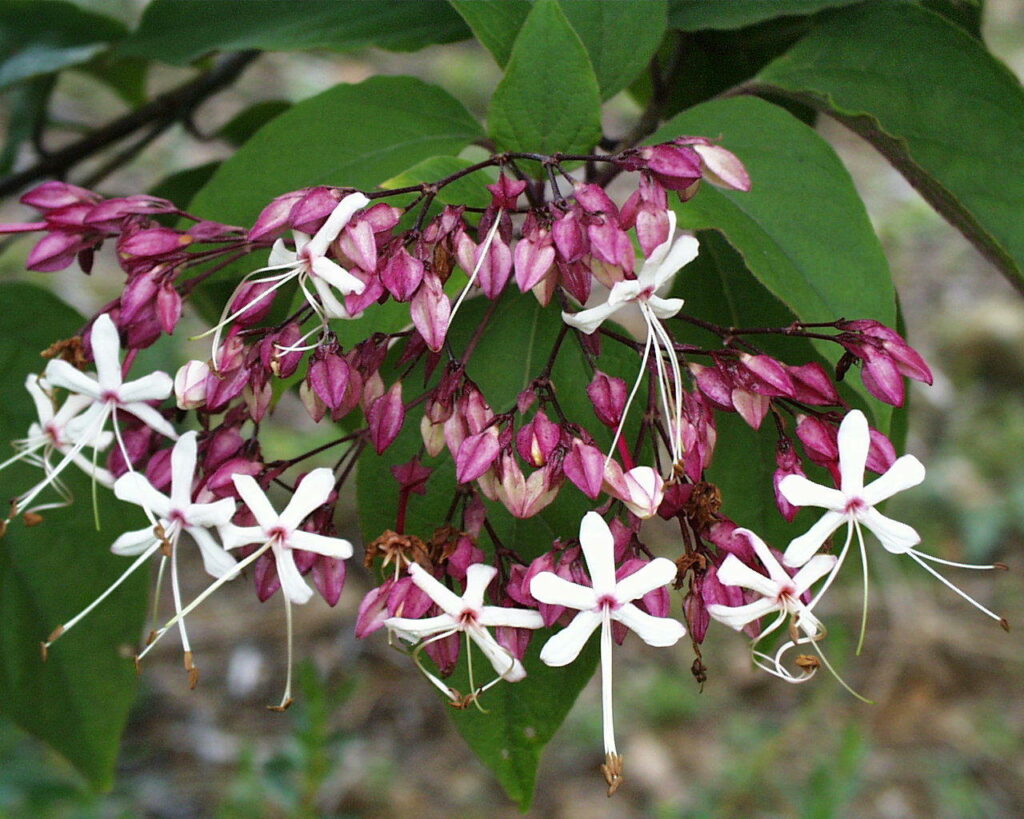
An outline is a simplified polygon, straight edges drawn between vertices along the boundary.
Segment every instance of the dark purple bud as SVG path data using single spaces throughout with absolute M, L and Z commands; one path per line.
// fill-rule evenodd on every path
M 449 676 L 454 670 L 457 664 L 461 646 L 461 634 L 456 632 L 450 636 L 424 644 L 424 650 L 437 666 L 439 674 L 443 677 Z
M 342 405 L 348 388 L 350 377 L 350 367 L 346 359 L 335 352 L 318 353 L 314 355 L 308 370 L 307 379 L 312 389 L 328 408 L 334 410 Z
M 374 401 L 367 412 L 370 438 L 378 455 L 383 453 L 391 444 L 399 433 L 404 422 L 405 410 L 402 400 L 402 386 L 400 381 L 394 384 L 388 391 Z
M 434 470 L 421 464 L 418 458 L 414 458 L 403 464 L 390 467 L 391 473 L 400 486 L 402 490 L 421 495 L 426 495 L 425 484 Z
M 201 461 L 205 472 L 211 472 L 220 466 L 229 458 L 237 454 L 242 447 L 244 440 L 236 427 L 220 427 L 206 441 L 203 448 Z
M 732 398 L 733 386 L 725 373 L 716 367 L 709 367 L 690 362 L 688 367 L 700 391 L 718 408 L 730 411 L 735 409 Z
M 516 209 L 518 198 L 525 189 L 527 184 L 526 180 L 511 179 L 502 173 L 496 183 L 485 186 L 492 193 L 492 203 L 491 208 L 495 210 L 500 209 L 507 211 Z
M 790 475 L 806 476 L 802 465 L 790 439 L 784 437 L 779 439 L 776 450 L 776 460 L 777 468 L 773 475 L 773 485 L 776 503 L 781 514 L 787 522 L 792 522 L 799 510 L 786 499 L 779 490 L 779 485 L 784 478 Z
M 813 405 L 835 405 L 841 402 L 832 381 L 823 367 L 814 361 L 800 366 L 789 366 L 787 369 L 793 383 L 794 391 L 791 397 L 803 403 Z
M 484 562 L 484 554 L 473 542 L 469 537 L 463 536 L 458 539 L 456 547 L 447 560 L 446 565 L 447 574 L 460 582 L 465 582 L 469 565 Z
M 738 528 L 735 523 L 729 520 L 716 521 L 709 529 L 708 539 L 720 550 L 728 554 L 732 554 L 748 565 L 752 566 L 758 564 L 755 552 L 747 536 L 735 534 Z

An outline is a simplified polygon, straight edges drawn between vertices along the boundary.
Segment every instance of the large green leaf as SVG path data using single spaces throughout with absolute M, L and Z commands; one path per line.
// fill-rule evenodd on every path
M 485 694 L 482 703 L 489 713 L 453 710 L 452 717 L 468 744 L 497 777 L 511 798 L 527 808 L 532 796 L 535 774 L 541 751 L 566 716 L 578 694 L 592 674 L 597 659 L 594 645 L 572 665 L 561 669 L 546 668 L 536 654 L 550 632 L 537 632 L 525 661 L 528 676 L 522 683 L 501 684 Z M 531 295 L 509 292 L 493 317 L 467 367 L 467 374 L 478 384 L 496 413 L 514 408 L 517 394 L 542 370 L 562 325 L 557 306 L 542 309 Z M 528 561 L 548 550 L 556 537 L 575 538 L 583 515 L 591 503 L 568 482 L 555 502 L 533 518 L 518 521 L 498 504 L 487 502 L 489 519 L 504 544 Z M 358 469 L 358 495 L 362 532 L 367 542 L 394 525 L 397 486 L 388 468 L 412 458 L 421 448 L 417 417 L 408 419 L 402 435 L 382 457 L 364 454 Z M 455 489 L 454 465 L 446 452 L 427 464 L 435 469 L 427 485 L 427 494 L 410 498 L 406 531 L 426 538 L 443 523 Z M 551 376 L 566 416 L 589 426 L 593 421 L 593 411 L 585 389 L 591 375 L 575 343 L 566 339 Z M 462 351 L 490 303 L 478 298 L 464 305 L 449 336 L 454 350 Z M 602 370 L 625 377 L 634 376 L 638 357 L 609 344 L 601 358 Z M 464 664 L 453 675 L 451 684 L 463 693 L 469 689 Z M 479 545 L 486 550 L 491 547 L 485 534 Z M 414 374 L 405 383 L 421 383 Z M 484 671 L 477 665 L 477 681 Z
M 274 118 L 249 139 L 232 157 L 225 161 L 188 206 L 198 216 L 250 227 L 262 208 L 279 194 L 312 185 L 342 185 L 368 190 L 432 155 L 457 154 L 464 146 L 483 135 L 478 124 L 459 102 L 439 88 L 410 77 L 374 77 L 360 84 L 339 85 L 299 103 Z M 241 274 L 259 265 L 248 259 L 244 266 L 235 265 L 214 276 L 197 294 L 207 315 L 216 317 Z M 395 312 L 395 305 L 371 308 L 377 321 L 378 313 Z M 344 334 L 346 326 L 361 331 L 358 325 L 338 323 L 338 331 Z M 376 329 L 397 329 L 400 324 Z
M 602 99 L 607 99 L 623 89 L 645 68 L 660 44 L 666 28 L 666 0 L 645 0 L 641 13 L 635 0 L 560 0 L 559 5 L 587 51 L 598 82 Z M 525 0 L 452 0 L 452 4 L 468 23 L 479 40 L 491 51 L 499 65 L 504 67 L 509 60 L 517 34 L 530 11 L 530 3 Z
M 944 217 L 956 227 L 1019 288 L 1024 291 L 1024 94 L 1020 82 L 973 37 L 933 12 L 907 3 L 869 3 L 826 18 L 785 55 L 772 62 L 754 79 L 755 90 L 796 99 L 830 114 L 872 143 Z
M 457 14 L 443 0 L 375 0 L 371 2 L 338 2 L 334 0 L 246 0 L 242 2 L 224 3 L 205 0 L 155 0 L 147 6 L 138 30 L 121 44 L 118 52 L 178 64 L 186 64 L 213 51 L 256 49 L 275 51 L 318 49 L 345 51 L 374 45 L 394 50 L 415 50 L 429 44 L 453 42 L 470 36 L 470 32 Z
M 654 142 L 683 134 L 719 134 L 723 145 L 737 154 L 748 169 L 754 188 L 746 193 L 723 190 L 705 184 L 694 199 L 676 208 L 681 227 L 697 230 L 718 229 L 739 252 L 753 275 L 800 320 L 812 323 L 840 318 L 872 318 L 892 327 L 896 319 L 895 295 L 887 262 L 846 169 L 829 146 L 813 130 L 777 106 L 752 98 L 734 98 L 702 104 L 673 118 L 650 139 Z M 822 340 L 815 345 L 828 361 L 835 362 L 843 350 Z M 881 404 L 873 408 L 881 430 L 887 429 L 889 410 Z
M 857 3 L 863 0 L 724 0 L 713 1 L 703 0 L 669 0 L 669 26 L 691 32 L 708 29 L 735 29 L 777 17 L 808 15 L 825 9 Z
M 42 131 L 46 123 L 49 101 L 57 76 L 52 74 L 35 77 L 6 92 L 8 104 L 8 129 L 0 155 L 0 175 L 5 175 L 11 171 L 23 145 Z
M 494 92 L 488 114 L 488 126 L 491 135 L 500 148 L 514 151 L 579 153 L 589 151 L 601 137 L 600 112 L 601 99 L 597 80 L 585 47 L 561 10 L 556 0 L 538 0 L 518 33 L 503 79 Z
M 46 512 L 44 522 L 30 529 L 14 520 L 0 547 L 0 711 L 63 754 L 97 787 L 110 787 L 120 737 L 134 696 L 136 675 L 129 659 L 144 622 L 146 579 L 143 572 L 128 581 L 85 621 L 54 645 L 43 663 L 39 641 L 94 599 L 126 568 L 126 560 L 109 554 L 108 546 L 120 532 L 109 525 L 115 520 L 135 520 L 135 515 L 103 488 L 98 491 L 100 520 L 107 524 L 101 533 L 95 530 L 89 480 L 71 468 L 65 474 L 78 499 L 71 507 Z M 82 318 L 48 292 L 26 283 L 0 284 L 2 303 L 24 307 L 7 311 L 0 341 L 0 381 L 6 398 L 0 406 L 0 432 L 4 440 L 23 436 L 36 413 L 24 385 L 25 377 L 45 364 L 37 353 L 55 340 L 72 335 L 81 325 Z M 16 466 L 1 473 L 5 498 L 18 493 L 39 479 L 39 470 Z
M 64 0 L 6 0 L 0 7 L 0 89 L 29 78 L 46 74 L 86 62 L 108 47 L 111 42 L 121 39 L 128 32 L 120 23 L 105 16 L 85 11 Z

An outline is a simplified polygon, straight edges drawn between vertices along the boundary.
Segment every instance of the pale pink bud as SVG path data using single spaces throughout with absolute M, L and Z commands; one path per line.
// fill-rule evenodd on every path
M 400 381 L 394 384 L 386 393 L 372 403 L 368 412 L 368 422 L 370 438 L 378 455 L 383 453 L 395 439 L 400 431 L 405 418 L 405 410 L 402 400 L 402 386 Z
M 592 252 L 596 259 L 606 262 L 616 268 L 619 275 L 615 278 L 621 278 L 621 273 L 632 274 L 635 258 L 635 252 L 627 234 L 619 228 L 617 222 L 610 220 L 606 220 L 600 223 L 591 224 L 588 228 L 588 235 Z
M 344 229 L 338 239 L 338 246 L 343 254 L 358 267 L 366 271 L 373 272 L 377 269 L 378 255 L 376 242 L 372 225 L 365 219 L 353 219 Z
M 767 396 L 740 389 L 734 389 L 731 394 L 732 404 L 744 421 L 755 430 L 759 428 L 770 407 L 771 399 Z
M 459 445 L 456 457 L 456 477 L 458 483 L 466 483 L 475 480 L 485 473 L 496 461 L 500 452 L 500 447 L 498 439 L 498 429 L 492 426 L 480 433 L 466 437 Z
M 701 159 L 705 178 L 717 186 L 739 191 L 748 192 L 752 186 L 749 175 L 740 159 L 725 148 L 709 142 L 695 142 L 690 145 Z
M 326 414 L 327 408 L 323 401 L 316 393 L 307 380 L 304 380 L 299 386 L 299 397 L 308 414 L 314 422 L 319 423 Z
M 425 413 L 421 418 L 420 425 L 421 436 L 424 444 L 425 449 L 428 455 L 435 457 L 441 453 L 445 446 L 444 423 L 433 423 Z
M 624 496 L 620 498 L 630 510 L 639 517 L 643 519 L 649 518 L 655 515 L 662 501 L 664 492 L 664 482 L 660 475 L 651 467 L 639 466 L 626 471 L 623 476 L 626 492 Z
M 64 207 L 75 204 L 92 204 L 100 201 L 100 195 L 86 189 L 60 181 L 48 181 L 41 184 L 24 194 L 19 200 L 23 204 L 42 210 L 47 210 Z
M 261 421 L 269 408 L 273 395 L 273 391 L 270 385 L 265 372 L 260 370 L 256 370 L 251 373 L 249 381 L 243 393 L 243 397 L 250 416 L 257 424 Z
M 363 408 L 364 412 L 368 412 L 370 406 L 384 394 L 385 386 L 380 373 L 376 371 L 364 379 L 363 386 L 360 399 L 360 403 Z
M 157 294 L 157 315 L 161 327 L 167 335 L 173 332 L 182 314 L 182 298 L 171 282 L 164 282 Z
M 312 579 L 315 586 L 324 600 L 330 606 L 335 606 L 339 600 L 346 578 L 346 565 L 344 560 L 318 554 L 312 568 Z
M 451 305 L 448 297 L 445 293 L 439 278 L 433 273 L 428 273 L 423 277 L 423 281 L 412 300 L 410 307 L 410 315 L 413 323 L 431 352 L 439 352 L 444 344 L 450 319 Z
M 538 232 L 537 236 L 525 237 L 517 243 L 513 255 L 516 280 L 518 286 L 522 292 L 526 292 L 538 284 L 551 268 L 555 258 L 555 251 L 549 231 Z
M 601 491 L 604 479 L 606 456 L 595 447 L 584 443 L 577 439 L 573 441 L 571 450 L 567 453 L 562 463 L 562 468 L 567 478 L 589 498 L 596 499 Z
M 258 216 L 255 224 L 248 234 L 249 241 L 256 242 L 273 238 L 289 225 L 289 216 L 295 204 L 306 195 L 306 190 L 300 190 L 287 193 L 277 197 L 268 204 Z
M 207 363 L 192 359 L 177 370 L 174 381 L 174 389 L 177 405 L 180 409 L 187 410 L 194 409 L 204 406 L 206 399 L 207 384 L 210 374 L 210 369 Z
M 645 256 L 650 256 L 655 248 L 669 240 L 669 229 L 670 225 L 667 210 L 660 208 L 653 208 L 644 206 L 637 214 L 635 227 L 638 240 Z
M 390 578 L 379 586 L 371 589 L 364 597 L 359 606 L 354 631 L 356 637 L 362 639 L 383 627 L 385 620 L 392 616 L 388 609 L 388 599 L 396 583 L 395 578 Z M 401 578 L 406 581 L 410 578 Z
M 527 480 L 512 456 L 507 454 L 502 457 L 501 466 L 501 481 L 497 497 L 514 517 L 522 519 L 531 517 L 549 504 L 557 493 L 557 486 L 553 491 L 548 487 L 548 469 L 536 470 Z
M 587 389 L 587 393 L 592 403 L 595 414 L 601 423 L 612 428 L 617 427 L 622 417 L 627 396 L 627 385 L 622 379 L 608 375 L 600 371 L 596 371 Z
M 397 301 L 408 301 L 416 291 L 423 279 L 424 271 L 423 263 L 409 254 L 404 247 L 400 247 L 385 263 L 381 272 L 381 281 Z
M 490 245 L 486 250 L 486 256 L 484 256 L 484 245 L 479 246 L 476 251 L 474 263 L 479 265 L 477 281 L 486 296 L 491 299 L 495 299 L 500 295 L 508 281 L 512 270 L 512 253 L 499 234 L 495 234 Z
M 459 408 L 468 426 L 470 432 L 474 434 L 480 432 L 491 423 L 494 415 L 479 389 L 474 385 L 468 384 L 459 402 Z
M 522 458 L 533 466 L 538 467 L 544 466 L 558 442 L 561 434 L 559 426 L 548 419 L 547 415 L 539 409 L 533 419 L 527 424 L 520 428 L 516 438 L 517 451 Z

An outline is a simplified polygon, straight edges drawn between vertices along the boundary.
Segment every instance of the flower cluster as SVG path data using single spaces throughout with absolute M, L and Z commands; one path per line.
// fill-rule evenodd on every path
M 676 213 L 706 182 L 745 192 L 752 185 L 738 157 L 705 138 L 685 137 L 661 145 L 584 158 L 502 153 L 430 184 L 367 192 L 323 186 L 285 193 L 269 203 L 249 229 L 200 220 L 166 201 L 143 195 L 112 199 L 61 182 L 47 182 L 21 199 L 43 213 L 41 221 L 0 226 L 0 232 L 44 232 L 27 261 L 31 270 L 56 271 L 77 262 L 88 272 L 96 249 L 111 241 L 126 278 L 121 292 L 26 385 L 40 414 L 13 458 L 42 468 L 41 480 L 16 495 L 4 525 L 42 522 L 40 512 L 72 501 L 62 474 L 72 464 L 140 510 L 147 522 L 113 539 L 112 551 L 134 559 L 110 589 L 51 633 L 46 650 L 151 558 L 169 568 L 173 614 L 155 627 L 138 661 L 177 628 L 192 686 L 198 678 L 185 620 L 208 596 L 249 569 L 260 601 L 282 592 L 291 662 L 292 609 L 318 594 L 332 606 L 341 596 L 354 545 L 337 535 L 335 509 L 356 464 L 383 457 L 393 478 L 390 495 L 378 498 L 392 528 L 372 534 L 363 563 L 378 572 L 358 611 L 357 636 L 383 631 L 407 645 L 426 677 L 458 708 L 476 704 L 488 688 L 527 676 L 526 652 L 535 630 L 548 628 L 538 661 L 556 667 L 573 663 L 598 627 L 605 728 L 604 776 L 612 793 L 623 779 L 612 719 L 612 646 L 633 631 L 647 646 L 670 647 L 688 633 L 698 658 L 711 618 L 751 635 L 753 663 L 788 682 L 803 682 L 827 661 L 820 648 L 827 631 L 815 610 L 857 543 L 867 581 L 866 527 L 888 551 L 907 555 L 953 588 L 932 564 L 964 567 L 921 552 L 917 532 L 876 509 L 887 498 L 924 480 L 924 467 L 912 456 L 902 456 L 836 388 L 847 369 L 859 362 L 864 389 L 885 403 L 903 405 L 906 378 L 931 383 L 927 364 L 896 332 L 868 318 L 773 328 L 721 327 L 683 311 L 690 278 L 676 276 L 701 253 L 698 238 L 677 230 Z M 720 414 L 733 412 L 760 435 L 774 436 L 777 468 L 771 477 L 781 517 L 791 522 L 801 506 L 823 507 L 824 516 L 779 553 L 724 514 L 730 503 L 709 480 Z M 515 400 L 502 406 L 480 385 L 492 380 L 473 357 L 504 307 L 524 298 L 556 329 L 547 356 L 529 360 Z M 136 353 L 176 330 L 186 301 L 251 254 L 268 253 L 235 286 L 199 355 L 171 375 L 139 371 Z M 339 431 L 329 441 L 282 461 L 265 458 L 259 435 L 282 393 L 295 392 L 312 420 Z M 504 542 L 507 522 L 583 502 L 590 506 L 578 527 L 550 543 Z M 832 373 L 819 361 L 785 362 L 759 348 L 758 339 L 772 333 L 834 342 L 838 364 Z M 489 174 L 488 207 L 437 206 L 438 191 L 473 174 Z M 186 534 L 213 582 L 191 602 L 182 600 L 177 569 Z M 594 176 L 577 179 L 559 164 L 570 159 L 607 167 L 599 181 L 635 173 L 636 189 L 620 208 Z M 676 560 L 655 556 L 640 537 L 645 519 L 677 520 L 682 537 Z M 449 509 L 424 531 L 408 531 L 409 509 L 427 492 Z M 465 648 L 470 688 L 461 693 L 448 682 Z M 358 321 L 388 304 L 399 305 L 397 324 Z M 531 161 L 549 171 L 546 183 L 532 182 L 518 165 Z M 472 652 L 479 650 L 495 677 L 479 684 Z M 709 348 L 691 342 L 694 327 L 719 339 Z M 784 659 L 798 645 L 814 651 L 795 658 L 795 673 Z M 845 540 L 833 555 L 829 538 L 845 524 Z M 835 487 L 813 483 L 804 470 L 830 476 Z M 191 223 L 185 230 L 165 226 L 160 215 Z M 470 299 L 478 305 L 471 320 L 460 310 Z M 290 675 L 278 710 L 291 702 Z M 785 624 L 788 641 L 768 644 Z M 291 493 L 280 513 L 272 497 Z M 865 468 L 881 476 L 865 486 Z

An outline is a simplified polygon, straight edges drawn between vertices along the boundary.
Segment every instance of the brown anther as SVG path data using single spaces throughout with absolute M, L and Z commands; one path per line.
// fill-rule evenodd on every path
M 56 341 L 39 354 L 45 359 L 60 358 L 80 370 L 84 370 L 89 365 L 89 360 L 85 353 L 84 345 L 80 336 L 74 336 L 67 339 Z
M 795 644 L 799 641 L 800 637 L 797 625 L 796 617 L 793 617 L 788 624 L 787 628 L 788 630 L 788 635 Z
M 286 711 L 291 705 L 294 699 L 290 698 L 279 705 L 270 706 L 266 706 L 267 710 L 278 713 L 282 713 Z
M 365 547 L 364 564 L 365 568 L 371 568 L 375 559 L 379 556 L 383 558 L 383 566 L 395 561 L 400 568 L 415 562 L 426 568 L 430 568 L 430 562 L 427 546 L 419 537 L 412 535 L 401 535 L 391 530 L 387 530 Z
M 811 655 L 802 654 L 797 656 L 794 662 L 796 666 L 809 673 L 813 673 L 817 671 L 820 666 L 820 661 L 818 657 Z
M 2 520 L 0 523 L 0 539 L 6 534 L 8 526 L 8 520 Z
M 189 689 L 194 690 L 198 684 L 199 676 L 199 672 L 193 661 L 193 656 L 191 651 L 186 651 L 184 654 L 184 665 L 185 669 L 188 673 L 189 681 Z
M 608 786 L 607 796 L 610 797 L 615 793 L 624 780 L 623 771 L 623 756 L 613 753 L 607 753 L 605 763 L 601 765 L 601 771 Z
M 134 665 L 137 676 L 141 675 L 142 672 L 141 661 L 140 657 L 136 654 L 133 658 Z
M 1009 566 L 1006 564 L 1001 562 L 997 562 L 993 564 L 993 568 L 1000 570 L 1007 571 L 1009 570 Z
M 63 623 L 54 628 L 50 634 L 47 639 L 47 644 L 51 644 L 54 642 L 63 634 L 64 628 Z
M 702 481 L 694 484 L 690 497 L 683 507 L 684 513 L 693 523 L 695 529 L 700 530 L 706 529 L 718 519 L 718 514 L 721 507 L 721 492 L 716 485 Z
M 147 636 L 145 643 L 145 645 L 149 645 L 155 641 L 158 635 L 157 631 L 154 629 L 152 629 Z
M 433 267 L 434 271 L 440 280 L 442 284 L 446 283 L 455 265 L 455 261 L 454 257 L 446 247 L 440 241 L 434 246 L 433 259 Z
M 32 527 L 42 523 L 44 519 L 43 516 L 33 512 L 27 512 L 22 516 L 25 527 Z
M 693 662 L 691 666 L 691 673 L 697 682 L 702 686 L 707 680 L 707 668 L 703 663 L 700 657 L 697 657 Z
M 160 550 L 161 554 L 165 557 L 172 557 L 172 545 L 166 537 L 166 533 L 163 527 L 160 523 L 156 523 L 153 528 L 155 538 L 161 543 Z
M 1000 618 L 999 623 L 1001 627 L 1002 627 L 1004 631 L 1009 632 L 1010 628 L 1008 620 L 1004 617 L 1005 618 Z
M 40 650 L 41 658 L 42 662 L 46 662 L 48 658 L 49 643 L 43 640 L 40 644 Z

